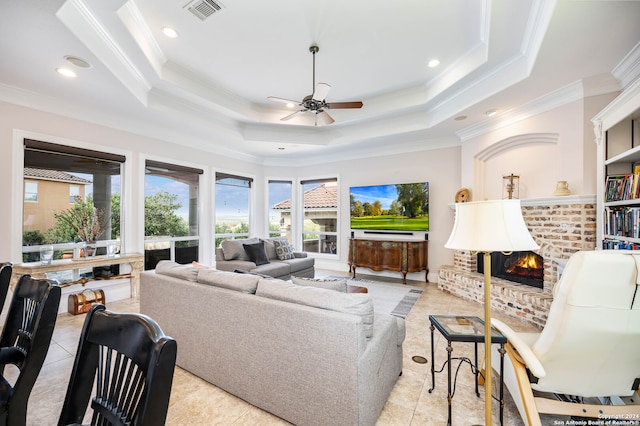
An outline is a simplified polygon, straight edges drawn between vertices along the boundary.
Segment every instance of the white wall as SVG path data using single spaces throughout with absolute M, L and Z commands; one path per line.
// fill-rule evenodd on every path
M 429 263 L 430 270 L 429 280 L 435 282 L 440 265 L 451 264 L 453 260 L 452 251 L 445 249 L 444 244 L 448 238 L 453 224 L 453 211 L 449 205 L 454 202 L 455 194 L 460 187 L 459 179 L 460 173 L 460 148 L 456 147 L 389 156 L 365 158 L 357 161 L 345 161 L 306 167 L 302 170 L 284 170 L 279 167 L 265 167 L 265 175 L 279 176 L 288 172 L 300 177 L 337 176 L 340 184 L 340 242 L 338 260 L 322 258 L 317 260 L 317 266 L 330 269 L 348 270 L 348 239 L 350 235 L 349 220 L 349 190 L 351 186 L 403 183 L 426 181 L 430 183 L 430 200 Z M 408 274 L 411 279 L 424 280 L 424 273 Z M 380 274 L 398 277 L 398 273 L 382 273 Z M 363 272 L 375 274 L 373 271 L 361 270 Z
M 505 126 L 496 125 L 496 130 L 465 140 L 462 144 L 461 157 L 461 184 L 471 190 L 471 200 L 494 199 L 503 198 L 502 184 L 504 175 L 514 174 L 520 176 L 519 184 L 520 199 L 535 198 L 554 196 L 557 181 L 566 180 L 572 195 L 593 195 L 596 190 L 595 164 L 596 148 L 592 129 L 589 125 L 590 118 L 613 98 L 615 94 L 590 97 L 569 103 L 554 109 Z

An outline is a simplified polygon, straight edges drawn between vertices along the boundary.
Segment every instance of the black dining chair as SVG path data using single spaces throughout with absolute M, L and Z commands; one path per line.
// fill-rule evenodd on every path
M 12 272 L 12 263 L 8 262 L 2 262 L 0 265 L 0 313 L 1 313 L 5 303 L 9 288 Z
M 45 279 L 35 279 L 28 275 L 23 275 L 19 280 L 14 291 L 4 327 L 0 336 L 0 425 L 22 426 L 26 424 L 26 411 L 29 397 L 46 357 L 50 344 L 55 324 L 60 301 L 61 289 L 55 282 Z M 5 369 L 10 365 L 17 367 L 17 376 L 8 381 Z
M 165 335 L 154 320 L 145 315 L 133 313 L 118 313 L 107 310 L 103 304 L 93 305 L 86 317 L 60 418 L 58 425 L 82 424 L 91 415 L 90 425 L 135 425 L 156 426 L 165 424 L 168 408 L 177 350 L 176 340 Z

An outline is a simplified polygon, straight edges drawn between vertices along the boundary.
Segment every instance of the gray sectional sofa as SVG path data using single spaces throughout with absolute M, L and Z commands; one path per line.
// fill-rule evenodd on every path
M 385 314 L 374 314 L 370 295 L 343 293 L 328 289 L 296 285 L 282 280 L 265 278 L 255 275 L 220 271 L 210 268 L 197 268 L 162 260 L 155 270 L 142 272 L 140 279 L 140 311 L 156 320 L 166 334 L 176 339 L 178 344 L 177 365 L 186 370 L 258 407 L 297 425 L 374 425 L 402 370 L 402 344 L 405 337 L 404 320 Z
M 285 280 L 292 276 L 314 278 L 314 260 L 305 253 L 293 251 L 284 238 L 275 238 L 265 239 L 251 238 L 249 239 L 226 240 L 221 243 L 221 247 L 216 249 L 216 269 L 231 272 L 237 270 L 257 273 Z M 260 264 L 255 259 L 251 259 L 244 246 L 254 246 L 257 251 L 262 243 L 267 262 Z M 276 245 L 285 246 L 284 250 L 280 250 Z

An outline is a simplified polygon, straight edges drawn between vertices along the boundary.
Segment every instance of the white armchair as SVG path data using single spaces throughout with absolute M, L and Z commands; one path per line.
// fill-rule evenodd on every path
M 541 425 L 540 413 L 599 418 L 640 420 L 640 405 L 600 405 L 597 400 L 591 404 L 569 402 L 563 398 L 548 398 L 538 392 L 582 398 L 599 397 L 607 403 L 610 397 L 628 397 L 637 392 L 640 377 L 640 252 L 628 251 L 580 251 L 571 257 L 560 280 L 554 288 L 554 297 L 545 326 L 540 333 L 517 333 L 498 320 L 493 320 L 491 324 L 508 338 L 503 379 L 517 406 L 523 421 L 530 426 Z M 499 363 L 500 358 L 496 355 L 492 359 Z M 499 366 L 494 363 L 493 368 L 498 371 Z

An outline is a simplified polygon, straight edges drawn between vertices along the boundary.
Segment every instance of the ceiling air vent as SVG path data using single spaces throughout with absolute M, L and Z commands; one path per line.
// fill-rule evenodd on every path
M 197 0 L 189 5 L 188 6 L 188 10 L 191 12 L 201 20 L 205 21 L 204 20 L 212 15 L 217 12 L 221 11 L 224 6 L 220 3 L 216 1 L 212 0 Z

